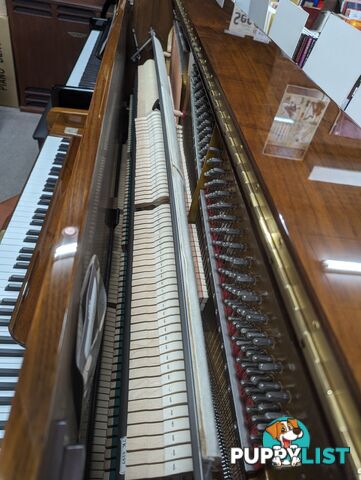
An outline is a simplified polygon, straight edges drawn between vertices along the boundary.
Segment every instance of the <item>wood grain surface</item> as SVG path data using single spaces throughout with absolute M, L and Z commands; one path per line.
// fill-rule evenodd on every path
M 90 210 L 102 210 L 105 216 L 105 205 L 97 205 L 99 165 L 98 148 L 102 130 L 104 114 L 107 107 L 115 61 L 119 53 L 119 42 L 126 2 L 119 7 L 104 55 L 90 109 L 86 131 L 75 159 L 66 166 L 56 189 L 56 201 L 51 204 L 38 254 L 44 267 L 35 269 L 31 276 L 28 287 L 17 312 L 23 325 L 31 321 L 26 344 L 27 346 L 11 413 L 0 452 L 0 480 L 9 480 L 50 478 L 51 467 L 44 475 L 44 460 L 52 460 L 54 452 L 46 450 L 50 432 L 55 420 L 67 420 L 67 406 L 74 409 L 71 383 L 71 365 L 73 361 L 77 314 L 84 266 L 92 252 L 89 248 L 97 239 L 96 235 L 89 237 L 86 233 L 92 228 L 98 228 L 100 239 L 107 228 L 98 224 L 89 226 L 93 219 Z M 59 256 L 57 248 L 66 241 L 65 229 L 69 227 L 76 232 L 71 241 L 78 244 L 77 254 Z M 77 433 L 68 428 L 64 442 L 76 442 Z M 112 102 L 118 100 L 118 95 L 111 95 Z M 109 165 L 104 166 L 110 171 Z
M 309 180 L 309 176 L 314 166 L 344 169 L 359 172 L 361 168 L 361 141 L 329 134 L 339 112 L 338 107 L 331 101 L 303 161 L 297 161 L 263 155 L 263 149 L 287 85 L 294 85 L 310 88 L 318 88 L 294 63 L 284 56 L 276 45 L 260 43 L 249 37 L 243 38 L 228 35 L 223 32 L 229 27 L 230 15 L 218 7 L 214 0 L 184 0 L 184 4 L 193 23 L 212 68 L 219 81 L 240 134 L 252 160 L 262 186 L 315 306 L 330 338 L 336 355 L 345 368 L 345 374 L 356 393 L 361 394 L 361 276 L 342 273 L 330 273 L 325 271 L 321 261 L 328 259 L 361 262 L 361 189 L 357 187 Z

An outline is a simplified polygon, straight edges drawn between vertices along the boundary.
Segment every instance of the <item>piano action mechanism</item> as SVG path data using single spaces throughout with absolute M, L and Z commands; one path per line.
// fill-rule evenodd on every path
M 173 16 L 170 2 L 161 2 L 165 15 L 160 20 L 153 2 L 118 3 L 100 63 L 87 69 L 100 45 L 100 33 L 92 33 L 66 85 L 94 89 L 89 110 L 55 108 L 48 113 L 49 134 L 35 164 L 0 247 L 1 258 L 0 323 L 2 342 L 0 350 L 0 479 L 102 479 L 189 478 L 354 479 L 360 477 L 360 417 L 354 397 L 323 328 L 312 328 L 318 322 L 317 313 L 281 234 L 238 129 L 237 123 L 208 57 L 207 44 L 198 32 L 196 6 L 177 0 Z M 298 419 L 309 426 L 314 446 L 352 446 L 347 465 L 308 465 L 279 469 L 266 465 L 230 462 L 231 447 L 253 448 L 262 444 L 262 434 L 271 422 L 284 416 Z M 208 1 L 210 9 L 204 18 L 212 23 L 219 10 Z M 142 42 L 148 44 L 135 55 Z M 130 33 L 135 29 L 135 45 Z

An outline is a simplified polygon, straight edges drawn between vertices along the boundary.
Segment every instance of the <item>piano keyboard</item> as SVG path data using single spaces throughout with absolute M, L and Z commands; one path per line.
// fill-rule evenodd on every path
M 101 60 L 97 58 L 96 54 L 102 37 L 102 31 L 98 30 L 92 30 L 72 71 L 65 86 L 74 87 L 80 87 L 94 90 L 98 71 L 100 66 Z
M 10 413 L 11 403 L 22 363 L 23 347 L 13 340 L 9 332 L 8 327 L 19 294 L 49 206 L 53 192 L 69 147 L 69 140 L 63 138 L 48 136 L 38 157 L 22 193 L 7 229 L 0 244 L 0 441 L 3 437 L 6 423 Z

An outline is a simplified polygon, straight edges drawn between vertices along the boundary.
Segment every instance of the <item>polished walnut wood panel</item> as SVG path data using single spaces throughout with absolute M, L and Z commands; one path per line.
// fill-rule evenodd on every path
M 111 185 L 114 174 L 114 158 L 104 162 L 102 154 L 104 149 L 109 151 L 107 132 L 102 130 L 104 113 L 120 108 L 119 92 L 121 88 L 121 75 L 124 71 L 124 61 L 120 62 L 121 53 L 119 44 L 124 41 L 124 34 L 125 0 L 118 10 L 104 55 L 90 109 L 86 130 L 73 165 L 67 164 L 56 190 L 56 202 L 52 202 L 46 225 L 46 230 L 40 245 L 39 256 L 45 267 L 35 270 L 32 274 L 17 314 L 17 319 L 23 323 L 31 321 L 24 360 L 11 413 L 1 448 L 0 459 L 0 480 L 10 480 L 50 478 L 55 465 L 49 443 L 49 436 L 55 420 L 66 420 L 66 430 L 61 445 L 78 441 L 72 392 L 72 377 L 71 373 L 74 351 L 81 283 L 90 257 L 93 253 L 97 254 L 104 271 L 104 244 L 109 236 L 105 223 L 106 209 L 111 199 L 103 196 L 103 183 Z M 75 255 L 58 257 L 56 249 L 63 243 L 65 227 L 76 229 L 72 240 L 78 247 Z M 114 122 L 116 129 L 120 124 Z
M 26 347 L 28 335 L 32 325 L 32 321 L 35 316 L 35 311 L 37 307 L 37 301 L 34 301 L 34 297 L 41 289 L 42 281 L 46 276 L 49 265 L 49 253 L 54 246 L 49 243 L 49 235 L 51 235 L 51 222 L 47 221 L 44 225 L 41 231 L 38 242 L 35 249 L 31 263 L 27 271 L 25 280 L 15 309 L 9 326 L 9 330 L 15 340 Z M 57 215 L 53 212 L 58 208 L 59 203 L 64 201 L 65 190 L 71 176 L 80 142 L 80 137 L 74 137 L 71 142 L 64 166 L 59 179 L 59 185 L 54 193 L 49 210 L 49 218 L 53 215 Z
M 274 44 L 264 44 L 249 38 L 236 38 L 223 33 L 229 24 L 230 16 L 216 5 L 213 0 L 183 0 L 208 57 L 210 64 L 220 83 L 242 138 L 258 173 L 259 180 L 264 189 L 281 229 L 293 255 L 336 351 L 345 367 L 345 373 L 359 394 L 361 386 L 361 306 L 360 297 L 361 277 L 356 275 L 325 273 L 321 262 L 326 259 L 361 261 L 361 190 L 355 187 L 310 181 L 308 177 L 314 166 L 319 166 L 360 171 L 360 141 L 334 136 L 329 133 L 339 111 L 336 105 L 331 102 L 303 161 L 288 160 L 264 155 L 263 150 L 270 129 L 285 90 L 288 84 L 317 88 L 294 63 L 284 57 Z

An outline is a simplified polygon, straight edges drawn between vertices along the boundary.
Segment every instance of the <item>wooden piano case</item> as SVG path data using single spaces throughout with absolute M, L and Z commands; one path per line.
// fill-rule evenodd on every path
M 107 267 L 107 251 L 112 227 L 109 223 L 109 213 L 113 206 L 114 187 L 122 128 L 122 84 L 124 75 L 126 23 L 125 2 L 119 7 L 104 54 L 97 84 L 88 113 L 87 127 L 82 137 L 74 137 L 34 255 L 34 266 L 28 273 L 28 279 L 11 328 L 13 336 L 27 347 L 7 431 L 1 445 L 0 460 L 0 478 L 5 480 L 28 479 L 45 479 L 58 480 L 69 478 L 69 472 L 82 476 L 84 465 L 84 449 L 77 444 L 79 433 L 79 403 L 74 392 L 74 351 L 81 289 L 85 273 L 92 257 L 96 255 L 103 277 Z M 66 244 L 74 249 L 63 255 L 59 253 L 58 247 L 65 244 L 66 236 L 71 241 Z
M 71 0 L 67 1 L 41 0 L 7 0 L 7 8 L 10 24 L 16 69 L 20 103 L 21 109 L 29 111 L 42 111 L 50 98 L 50 89 L 56 84 L 65 84 L 87 38 L 89 30 L 89 19 L 100 14 L 103 2 L 99 0 Z

